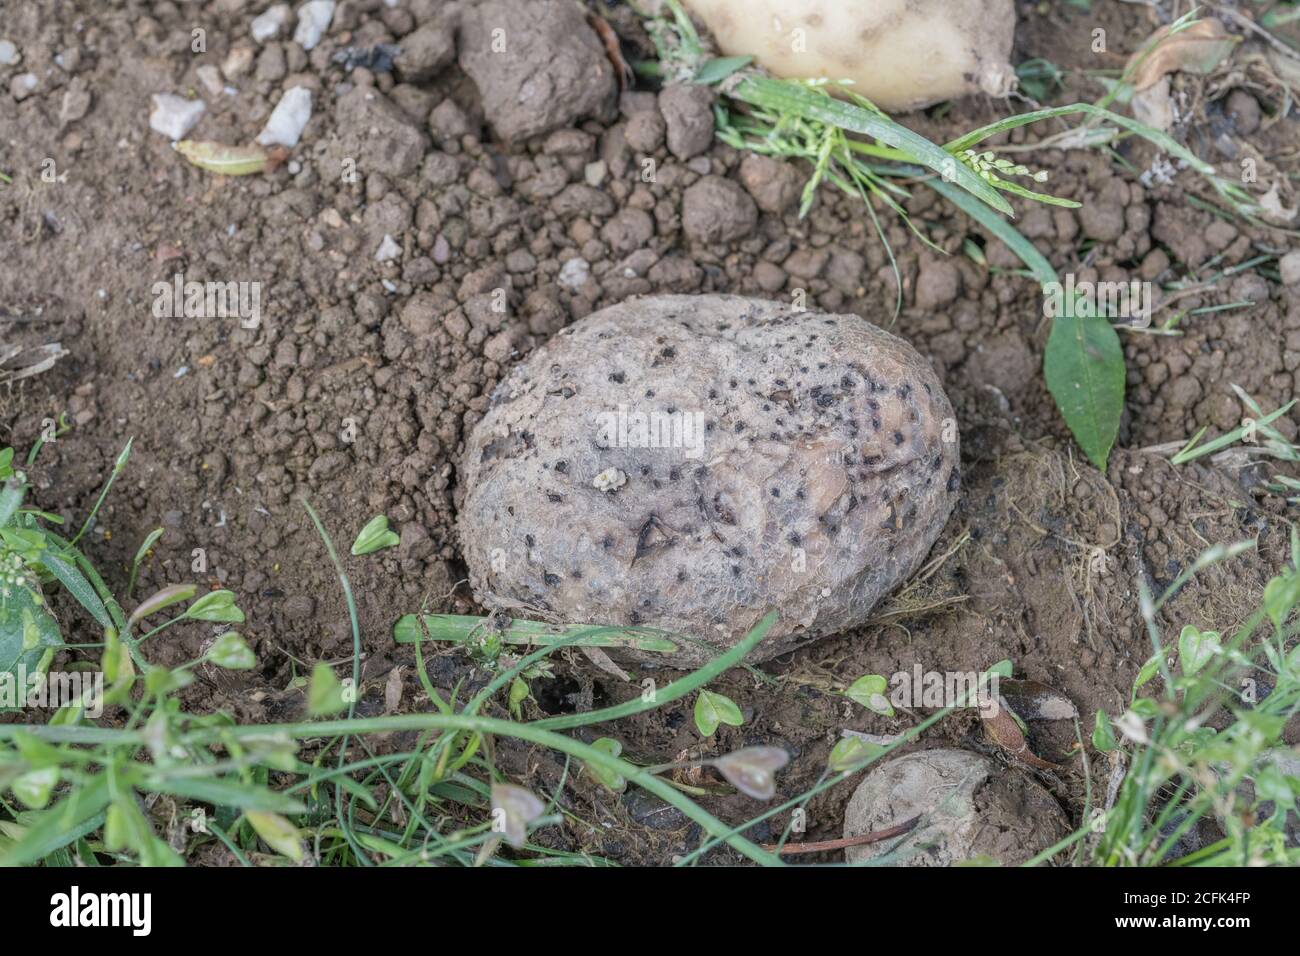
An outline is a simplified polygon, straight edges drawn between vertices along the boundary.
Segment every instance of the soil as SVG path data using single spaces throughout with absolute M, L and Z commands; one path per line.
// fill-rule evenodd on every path
M 80 521 L 129 438 L 133 453 L 85 547 L 120 593 L 137 546 L 155 526 L 165 531 L 142 570 L 136 595 L 185 579 L 237 592 L 260 663 L 254 672 L 201 671 L 184 698 L 191 710 L 224 709 L 242 721 L 291 719 L 304 709 L 294 677 L 352 654 L 348 621 L 337 579 L 299 500 L 311 500 L 343 551 L 369 517 L 384 512 L 402 537 L 398 548 L 344 561 L 359 602 L 364 645 L 362 714 L 384 711 L 389 672 L 402 665 L 402 710 L 427 710 L 408 651 L 391 640 L 396 617 L 418 609 L 483 614 L 471 597 L 455 531 L 460 452 L 497 382 L 537 346 L 578 318 L 638 294 L 715 292 L 787 300 L 803 289 L 809 309 L 857 313 L 906 339 L 931 361 L 955 407 L 961 435 L 961 498 L 922 575 L 882 608 L 877 622 L 714 682 L 742 706 L 746 724 L 701 741 L 686 700 L 585 734 L 618 736 L 629 759 L 653 764 L 760 743 L 786 747 L 793 760 L 778 776 L 778 799 L 813 785 L 843 729 L 893 735 L 922 718 L 925 707 L 883 718 L 835 693 L 864 673 L 977 670 L 1010 658 L 1018 676 L 1048 684 L 1077 705 L 1085 739 L 1097 708 L 1120 712 L 1150 645 L 1137 610 L 1140 586 L 1159 592 L 1211 544 L 1255 538 L 1257 550 L 1203 573 L 1160 613 L 1162 627 L 1230 627 L 1253 610 L 1265 581 L 1288 556 L 1288 505 L 1261 487 L 1279 468 L 1169 465 L 1167 444 L 1236 427 L 1245 411 L 1229 386 L 1237 383 L 1268 411 L 1300 391 L 1300 286 L 1281 284 L 1274 260 L 1248 268 L 1178 300 L 1177 309 L 1253 304 L 1184 316 L 1178 336 L 1123 333 L 1129 387 L 1119 442 L 1103 475 L 1082 459 L 1044 387 L 1040 361 L 1049 328 L 1039 292 L 1007 249 L 924 187 L 904 205 L 947 257 L 923 246 L 897 217 L 882 218 L 902 276 L 903 310 L 894 318 L 895 275 L 860 203 L 824 188 L 804 220 L 791 207 L 807 170 L 749 158 L 699 133 L 709 105 L 642 86 L 614 97 L 556 95 L 567 124 L 531 137 L 527 121 L 497 127 L 467 72 L 479 67 L 448 55 L 446 19 L 459 4 L 341 0 L 330 31 L 310 53 L 284 36 L 256 44 L 247 31 L 266 0 L 46 2 L 7 9 L 0 31 L 23 56 L 0 77 L 0 225 L 0 329 L 22 345 L 59 341 L 70 353 L 51 370 L 0 393 L 0 441 L 24 449 L 64 411 L 74 428 L 42 452 L 34 477 L 39 507 Z M 1207 280 L 1222 269 L 1288 248 L 1288 233 L 1215 215 L 1195 174 L 1147 177 L 1157 155 L 1142 142 L 1123 140 L 1110 155 L 1098 150 L 1024 154 L 1079 211 L 1016 202 L 1020 227 L 1061 272 L 1087 279 Z M 1269 85 L 1245 71 L 1180 91 L 1198 107 L 1176 134 L 1224 171 L 1255 157 L 1262 184 L 1280 180 L 1286 207 L 1300 139 Z M 1149 7 L 1100 1 L 1082 6 L 1020 2 L 1014 63 L 1041 56 L 1074 73 L 1060 102 L 1096 100 L 1103 89 L 1078 70 L 1117 69 L 1158 25 Z M 251 143 L 284 90 L 311 89 L 315 112 L 291 158 L 266 175 L 222 179 L 188 165 L 147 123 L 153 93 L 200 94 L 209 105 L 194 138 Z M 574 820 L 543 838 L 625 863 L 664 863 L 698 845 L 698 828 L 644 792 L 614 796 L 571 774 L 562 798 Z M 261 282 L 262 323 L 248 330 L 235 319 L 155 318 L 153 284 L 185 279 Z M 646 675 L 664 684 L 674 673 L 632 666 L 628 683 L 572 654 L 524 705 L 533 716 L 632 699 Z M 1007 114 L 1009 103 L 978 96 L 903 118 L 938 142 Z M 1077 826 L 1083 813 L 1084 771 L 1073 756 L 1059 770 L 1029 769 Z M 551 790 L 564 768 L 541 750 L 500 747 L 497 763 L 524 783 Z M 922 742 L 1005 758 L 968 712 L 940 722 Z M 805 840 L 839 837 L 849 784 L 810 802 Z M 481 685 L 491 675 L 451 647 L 429 663 L 436 686 Z M 163 666 L 192 658 L 213 633 L 197 626 L 149 645 L 149 658 Z M 632 57 L 647 41 L 626 6 L 601 7 Z M 755 802 L 738 795 L 704 799 L 710 811 L 736 823 L 755 815 Z M 528 36 L 561 37 L 541 4 L 511 27 Z M 1048 728 L 1031 743 L 1060 757 L 1075 738 L 1073 726 Z M 99 639 L 86 619 L 64 607 L 70 642 Z M 750 832 L 772 840 L 788 820 L 781 814 Z M 1094 55 L 1087 40 L 1101 26 L 1112 49 Z M 1094 787 L 1104 787 L 1105 761 L 1093 759 Z M 644 159 L 655 160 L 654 182 L 641 180 Z M 725 848 L 706 861 L 734 862 Z

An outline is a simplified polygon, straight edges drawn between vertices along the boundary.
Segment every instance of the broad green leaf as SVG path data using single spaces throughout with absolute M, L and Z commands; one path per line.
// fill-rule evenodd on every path
M 703 736 L 708 737 L 715 733 L 721 722 L 732 726 L 741 726 L 744 721 L 740 709 L 731 699 L 719 693 L 701 690 L 697 698 L 694 709 L 694 717 L 697 728 Z
M 308 711 L 311 716 L 319 716 L 336 713 L 348 706 L 345 697 L 345 689 L 330 666 L 323 662 L 318 662 L 313 669 L 308 692 Z
M 1203 632 L 1190 623 L 1182 628 L 1179 639 L 1179 661 L 1183 674 L 1190 676 L 1194 675 L 1217 654 L 1221 651 L 1220 636 L 1218 632 L 1210 631 Z
M 296 862 L 301 862 L 305 855 L 300 832 L 290 821 L 275 813 L 256 810 L 245 811 L 245 817 L 259 837 L 273 849 Z
M 220 635 L 205 655 L 206 659 L 217 666 L 227 669 L 238 670 L 252 669 L 256 664 L 256 657 L 241 635 L 232 631 Z
M 1093 745 L 1098 751 L 1107 752 L 1117 749 L 1117 743 L 1111 723 L 1105 710 L 1099 709 L 1096 715 L 1094 730 L 1092 736 Z
M 1275 628 L 1280 630 L 1293 609 L 1300 600 L 1300 573 L 1293 570 L 1279 575 L 1269 580 L 1263 592 L 1263 606 Z
M 192 619 L 211 622 L 230 623 L 243 623 L 245 619 L 243 612 L 235 605 L 235 596 L 230 590 L 217 590 L 204 595 L 194 602 L 186 611 L 186 616 Z
M 20 664 L 28 676 L 43 671 L 54 652 L 63 642 L 57 623 L 45 607 L 44 599 L 34 588 L 23 585 L 8 585 L 0 588 L 0 674 L 16 675 Z
M 1124 402 L 1125 372 L 1123 351 L 1118 334 L 1107 318 L 1095 316 L 1079 316 L 1071 306 L 1065 314 L 1054 317 L 1044 356 L 1044 371 L 1046 383 L 1071 431 L 1088 458 L 1100 471 L 1105 472 L 1109 453 L 1117 435 Z
M 869 674 L 858 678 L 845 692 L 846 697 L 877 713 L 891 717 L 896 714 L 885 693 L 888 687 L 886 679 L 882 675 Z
M 384 515 L 378 515 L 370 520 L 359 533 L 351 548 L 351 555 L 360 556 L 398 545 L 400 541 L 399 535 L 389 529 L 388 518 Z
M 54 575 L 79 604 L 88 611 L 101 627 L 112 627 L 112 621 L 103 603 L 89 582 L 77 567 L 54 552 L 47 550 L 41 553 L 40 563 Z
M 587 769 L 600 784 L 614 793 L 622 793 L 626 788 L 626 781 L 624 777 L 616 772 L 594 764 L 587 764 Z M 613 757 L 619 757 L 622 752 L 622 744 L 617 740 L 607 737 L 601 737 L 592 743 L 593 748 L 603 751 Z
M 17 777 L 10 785 L 15 796 L 29 809 L 38 810 L 45 808 L 48 804 L 54 788 L 60 780 L 60 769 L 56 766 L 48 766 L 36 770 L 32 770 Z
M 875 754 L 883 749 L 880 745 L 872 744 L 857 737 L 850 736 L 842 738 L 834 745 L 829 756 L 828 763 L 829 769 L 834 772 L 842 772 L 858 766 Z

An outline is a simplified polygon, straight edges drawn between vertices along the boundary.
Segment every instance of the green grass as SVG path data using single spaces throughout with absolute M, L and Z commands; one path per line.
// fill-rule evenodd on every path
M 776 620 L 775 611 L 731 649 L 654 693 L 593 711 L 524 720 L 520 708 L 531 678 L 562 648 L 647 637 L 644 630 L 516 623 L 512 640 L 477 647 L 492 677 L 477 693 L 439 692 L 425 667 L 424 649 L 442 639 L 470 648 L 469 634 L 512 633 L 485 619 L 425 614 L 404 628 L 430 712 L 357 717 L 362 639 L 350 582 L 322 520 L 305 501 L 304 518 L 316 527 L 345 597 L 353 643 L 348 682 L 318 662 L 304 691 L 308 716 L 284 723 L 238 723 L 225 713 L 189 713 L 179 695 L 200 666 L 248 671 L 258 662 L 240 633 L 229 629 L 196 659 L 166 668 L 150 662 L 150 640 L 171 627 L 237 627 L 245 620 L 233 594 L 180 583 L 163 587 L 126 614 L 84 549 L 53 530 L 59 519 L 23 505 L 29 484 L 11 449 L 0 450 L 0 677 L 23 663 L 44 670 L 62 653 L 66 669 L 102 670 L 105 680 L 104 714 L 92 718 L 83 705 L 64 706 L 43 722 L 0 724 L 0 865 L 181 865 L 217 851 L 245 866 L 318 865 L 607 866 L 613 862 L 578 849 L 596 826 L 560 804 L 558 794 L 575 773 L 615 793 L 639 786 L 700 826 L 700 841 L 676 862 L 690 866 L 721 846 L 758 865 L 779 865 L 797 810 L 834 786 L 853 786 L 864 769 L 920 738 L 965 702 L 926 715 L 888 746 L 839 747 L 810 787 L 776 804 L 771 777 L 789 758 L 776 748 L 752 747 L 702 760 L 645 767 L 622 756 L 618 722 L 692 696 L 701 734 L 744 720 L 739 705 L 705 686 L 745 659 Z M 1096 715 L 1095 748 L 1126 751 L 1127 772 L 1110 803 L 1086 811 L 1084 826 L 1038 859 L 1112 865 L 1298 862 L 1283 838 L 1284 809 L 1293 806 L 1300 782 L 1269 761 L 1282 751 L 1281 729 L 1300 707 L 1300 656 L 1290 618 L 1300 595 L 1300 545 L 1294 540 L 1293 565 L 1268 583 L 1259 610 L 1228 639 L 1184 627 L 1175 670 L 1155 616 L 1195 572 L 1244 548 L 1213 548 L 1157 600 L 1141 599 L 1153 649 L 1124 716 Z M 493 757 L 504 739 L 550 751 L 565 763 L 555 790 L 525 790 L 504 776 Z M 717 818 L 695 800 L 726 785 L 687 786 L 665 771 L 704 763 L 755 800 L 754 814 L 736 825 Z M 90 644 L 67 645 L 43 595 L 56 587 L 65 591 L 104 637 Z M 1177 837 L 1208 819 L 1221 830 L 1215 841 L 1189 857 L 1174 858 Z M 774 851 L 748 836 L 756 825 L 786 818 Z M 96 510 L 129 463 L 129 445 L 116 462 Z M 160 805 L 188 826 L 165 829 L 155 811 Z M 399 731 L 416 735 L 397 750 L 380 743 Z M 1243 702 L 1246 679 L 1273 690 Z M 516 658 L 506 649 L 532 636 L 534 649 Z M 590 744 L 565 732 L 605 733 Z M 984 675 L 1009 673 L 1009 662 L 999 662 Z M 85 540 L 93 515 L 74 539 Z

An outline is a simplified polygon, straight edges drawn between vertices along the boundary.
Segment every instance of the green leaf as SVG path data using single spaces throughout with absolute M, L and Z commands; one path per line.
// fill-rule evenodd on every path
M 814 91 L 799 83 L 750 74 L 730 94 L 733 98 L 765 108 L 828 124 L 849 131 L 871 136 L 883 143 L 905 152 L 917 162 L 944 176 L 950 177 L 959 186 L 1000 212 L 1009 215 L 1013 212 L 1007 200 L 955 156 L 956 150 L 950 152 L 877 112 Z
M 194 675 L 186 669 L 171 669 L 163 667 L 149 667 L 145 673 L 145 686 L 146 694 L 156 696 L 169 694 L 189 686 L 195 679 Z
M 187 610 L 185 616 L 197 620 L 224 623 L 243 623 L 245 619 L 243 612 L 235 605 L 235 596 L 230 590 L 217 590 L 204 595 L 194 602 Z
M 251 670 L 256 664 L 256 657 L 241 635 L 234 631 L 221 634 L 205 654 L 205 659 L 219 667 L 234 670 Z
M 106 774 L 99 774 L 83 785 L 73 788 L 65 798 L 54 806 L 22 818 L 22 836 L 0 854 L 0 867 L 11 867 L 27 865 L 41 859 L 97 829 L 103 824 L 104 812 L 109 803 L 109 788 Z
M 840 739 L 831 750 L 828 761 L 829 769 L 833 772 L 843 772 L 857 767 L 883 748 L 856 737 L 851 736 Z
M 0 675 L 9 674 L 16 676 L 20 663 L 28 676 L 39 673 L 47 666 L 55 648 L 62 646 L 63 642 L 57 623 L 45 607 L 44 599 L 34 588 L 23 585 L 9 585 L 0 590 Z
M 206 778 L 194 777 L 177 777 L 160 774 L 149 778 L 140 787 L 141 791 L 161 792 L 209 804 L 215 807 L 231 807 L 243 810 L 258 810 L 279 813 L 303 813 L 306 809 L 301 802 L 288 796 L 254 784 L 246 783 L 237 778 L 217 777 Z
M 744 721 L 740 709 L 731 699 L 719 693 L 701 690 L 697 698 L 694 709 L 694 718 L 697 729 L 704 737 L 711 737 L 716 731 L 721 722 L 732 726 L 741 726 Z
M 1103 752 L 1109 752 L 1115 750 L 1118 746 L 1110 720 L 1104 709 L 1099 709 L 1096 715 L 1092 740 L 1094 748 Z
M 198 592 L 194 584 L 178 584 L 165 586 L 145 600 L 133 611 L 128 619 L 128 624 L 133 624 L 169 606 L 189 600 Z
M 164 533 L 164 529 L 160 527 L 153 530 L 144 538 L 133 559 L 133 565 L 138 566 L 147 556 L 149 551 L 157 541 L 161 538 Z
M 308 692 L 308 711 L 311 716 L 319 716 L 336 713 L 346 708 L 347 704 L 345 689 L 330 666 L 323 662 L 318 662 L 313 669 Z
M 587 764 L 586 768 L 590 773 L 602 786 L 615 793 L 622 793 L 626 788 L 626 781 L 624 777 L 616 772 L 594 764 Z M 607 737 L 601 737 L 591 743 L 593 748 L 604 752 L 613 757 L 619 757 L 623 749 L 622 745 L 618 740 Z
M 113 623 L 103 603 L 91 585 L 77 568 L 52 551 L 46 550 L 40 556 L 40 564 L 46 568 L 58 579 L 77 602 L 90 613 L 101 627 L 110 627 Z
M 1179 639 L 1179 664 L 1184 675 L 1191 676 L 1195 674 L 1216 655 L 1221 652 L 1220 636 L 1218 632 L 1211 631 L 1203 632 L 1190 623 L 1182 628 Z
M 275 813 L 256 810 L 245 811 L 245 817 L 259 837 L 273 849 L 296 862 L 301 862 L 305 855 L 300 832 L 290 821 Z
M 0 491 L 0 527 L 7 526 L 21 504 L 27 487 L 18 481 L 8 480 Z
M 1143 664 L 1138 673 L 1133 684 L 1132 693 L 1136 695 L 1137 690 L 1150 681 L 1159 672 L 1160 664 L 1160 656 L 1152 656 Z
M 1279 632 L 1295 606 L 1300 600 L 1300 573 L 1293 570 L 1279 575 L 1268 581 L 1263 592 L 1263 606 L 1274 626 Z M 4 661 L 0 656 L 0 670 Z
M 49 766 L 29 771 L 17 777 L 10 785 L 15 796 L 29 809 L 38 810 L 45 808 L 48 804 L 54 788 L 60 780 L 60 769 L 56 766 Z
M 521 716 L 521 706 L 523 701 L 527 699 L 530 693 L 529 685 L 523 680 L 515 677 L 510 686 L 508 700 L 509 710 L 518 720 Z
M 755 57 L 749 55 L 714 58 L 705 62 L 694 75 L 694 83 L 702 85 L 715 85 L 751 63 Z
M 1108 456 L 1117 435 L 1124 402 L 1125 374 L 1123 351 L 1117 332 L 1106 318 L 1095 316 L 1078 316 L 1072 304 L 1066 304 L 1065 314 L 1054 316 L 1044 356 L 1044 370 L 1046 383 L 1066 423 L 1087 456 L 1098 469 L 1105 473 Z
M 896 714 L 885 693 L 888 688 L 887 680 L 881 675 L 870 674 L 858 678 L 845 692 L 845 696 L 865 707 L 884 716 L 892 717 Z
M 370 520 L 361 530 L 351 548 L 351 555 L 360 556 L 398 545 L 400 541 L 399 535 L 389 529 L 387 516 L 379 515 Z
M 580 634 L 573 646 L 620 647 L 669 653 L 677 650 L 676 644 L 648 629 L 581 624 L 558 628 L 543 622 L 513 619 L 501 634 L 501 639 L 505 644 L 551 645 Z M 494 625 L 488 618 L 462 615 L 430 614 L 423 617 L 429 640 L 463 643 L 477 638 Z M 416 643 L 422 639 L 420 620 L 412 613 L 399 618 L 393 629 L 394 640 L 400 644 Z

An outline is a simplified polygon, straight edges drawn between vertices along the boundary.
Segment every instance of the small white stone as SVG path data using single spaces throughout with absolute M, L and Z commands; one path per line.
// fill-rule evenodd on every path
M 578 257 L 566 261 L 559 272 L 558 283 L 563 287 L 575 291 L 581 288 L 586 282 L 590 275 L 590 265 L 585 259 Z
M 376 262 L 386 262 L 394 260 L 400 257 L 402 253 L 402 247 L 389 235 L 386 233 L 375 255 Z
M 39 82 L 38 77 L 33 73 L 28 72 L 13 77 L 10 83 L 10 92 L 14 99 L 20 102 L 28 97 L 36 88 Z
M 593 480 L 593 487 L 604 492 L 614 491 L 622 487 L 627 481 L 627 475 L 618 468 L 609 468 L 598 474 Z
M 593 187 L 598 187 L 604 182 L 607 172 L 607 166 L 604 160 L 599 160 L 587 164 L 584 168 L 584 177 L 587 184 Z
M 206 64 L 196 68 L 196 76 L 208 94 L 215 97 L 223 92 L 223 83 L 219 68 L 210 64 Z
M 0 66 L 13 66 L 18 64 L 21 60 L 21 55 L 13 42 L 6 39 L 0 39 Z
M 335 0 L 311 0 L 298 9 L 298 22 L 293 39 L 305 50 L 309 51 L 317 45 L 329 26 L 335 9 Z
M 307 87 L 295 86 L 285 92 L 271 114 L 257 141 L 260 145 L 282 145 L 290 147 L 296 146 L 312 114 L 312 99 L 311 92 Z
M 1279 260 L 1279 270 L 1282 283 L 1287 286 L 1300 284 L 1300 249 L 1287 252 Z
M 288 4 L 282 3 L 274 5 L 250 22 L 250 34 L 256 42 L 263 43 L 279 35 L 280 31 L 288 24 L 291 14 L 291 10 Z
M 154 107 L 149 120 L 151 129 L 174 141 L 184 139 L 199 121 L 204 113 L 207 105 L 201 100 L 189 100 L 173 94 L 156 94 L 151 97 Z

